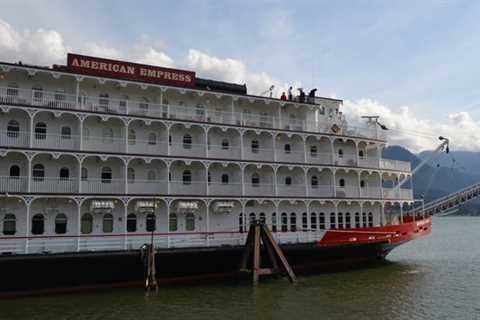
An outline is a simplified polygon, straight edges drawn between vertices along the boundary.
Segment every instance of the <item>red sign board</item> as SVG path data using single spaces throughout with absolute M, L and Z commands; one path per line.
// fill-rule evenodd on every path
M 148 82 L 158 84 L 186 87 L 194 87 L 195 83 L 195 72 L 153 66 L 101 58 L 68 53 L 67 62 L 68 70 L 77 73 L 96 76 L 122 79 L 136 81 Z

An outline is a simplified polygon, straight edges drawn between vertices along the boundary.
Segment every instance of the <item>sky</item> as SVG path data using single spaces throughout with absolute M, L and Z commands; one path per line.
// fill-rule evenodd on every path
M 480 1 L 394 1 L 359 0 L 329 1 L 232 1 L 173 0 L 169 1 L 115 1 L 1 0 L 0 5 L 0 60 L 45 65 L 66 62 L 66 51 L 193 70 L 201 77 L 247 84 L 249 92 L 258 94 L 275 84 L 277 96 L 289 85 L 309 89 L 318 88 L 317 95 L 344 99 L 343 110 L 351 122 L 358 124 L 361 115 L 379 115 L 390 130 L 390 143 L 403 145 L 417 152 L 435 147 L 439 143 L 435 137 L 441 134 L 451 138 L 453 150 L 480 151 L 480 92 L 477 79 L 480 73 Z

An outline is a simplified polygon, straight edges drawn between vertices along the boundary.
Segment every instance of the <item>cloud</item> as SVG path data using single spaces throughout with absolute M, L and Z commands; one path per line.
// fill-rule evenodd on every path
M 286 91 L 287 85 L 264 72 L 250 70 L 245 62 L 237 59 L 218 57 L 193 48 L 189 49 L 186 56 L 185 65 L 178 63 L 165 52 L 165 45 L 160 41 L 143 36 L 132 46 L 124 50 L 95 42 L 84 44 L 80 47 L 65 43 L 61 33 L 55 30 L 38 29 L 34 31 L 27 30 L 17 31 L 8 23 L 0 19 L 0 60 L 12 62 L 20 60 L 26 63 L 45 65 L 50 65 L 56 63 L 64 63 L 66 59 L 66 53 L 70 51 L 116 59 L 123 59 L 136 62 L 171 67 L 189 68 L 195 70 L 199 76 L 224 81 L 247 84 L 249 93 L 258 94 L 268 89 L 271 85 L 275 85 L 274 96 L 278 97 L 282 91 Z M 415 152 L 435 148 L 439 143 L 437 136 L 442 135 L 451 139 L 452 149 L 480 151 L 480 123 L 476 121 L 466 112 L 451 113 L 441 122 L 435 122 L 424 119 L 420 119 L 406 106 L 400 108 L 398 112 L 376 101 L 366 98 L 353 101 L 345 100 L 343 107 L 344 113 L 351 124 L 360 125 L 363 120 L 359 117 L 366 115 L 380 115 L 380 121 L 389 128 L 389 144 L 397 144 L 405 146 Z M 300 87 L 302 83 L 296 82 L 293 87 Z
M 461 112 L 448 115 L 444 122 L 436 122 L 418 118 L 407 106 L 401 107 L 399 112 L 395 112 L 386 106 L 370 99 L 361 99 L 354 101 L 345 100 L 343 109 L 348 121 L 356 125 L 360 125 L 361 120 L 360 116 L 371 115 L 376 115 L 380 116 L 380 122 L 389 128 L 388 135 L 389 144 L 396 144 L 404 146 L 415 152 L 434 149 L 439 145 L 438 136 L 443 136 L 449 138 L 452 150 L 459 150 L 480 151 L 480 122 L 475 121 L 467 112 Z
M 247 86 L 250 93 L 259 94 L 270 88 L 271 85 L 275 85 L 274 96 L 279 97 L 282 91 L 287 91 L 288 85 L 277 80 L 264 72 L 253 72 L 248 69 L 245 63 L 239 60 L 228 58 L 221 58 L 207 54 L 201 51 L 194 49 L 190 49 L 188 53 L 187 62 L 188 67 L 195 70 L 199 75 L 200 77 L 204 77 L 242 84 L 247 82 Z M 300 82 L 296 82 L 296 86 L 300 86 Z

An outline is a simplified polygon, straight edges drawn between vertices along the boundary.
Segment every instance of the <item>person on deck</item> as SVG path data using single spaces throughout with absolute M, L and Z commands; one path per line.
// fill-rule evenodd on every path
M 309 92 L 308 99 L 308 103 L 314 103 L 315 99 L 315 94 L 317 90 L 317 88 L 314 89 L 313 89 Z
M 288 90 L 288 100 L 291 101 L 293 100 L 293 94 L 292 90 L 293 92 L 293 88 L 291 85 Z
M 304 103 L 305 101 L 305 93 L 302 88 L 298 88 L 299 92 L 299 101 L 300 103 Z
M 287 95 L 286 97 L 285 92 L 282 92 L 281 98 L 279 99 L 283 100 L 287 100 Z

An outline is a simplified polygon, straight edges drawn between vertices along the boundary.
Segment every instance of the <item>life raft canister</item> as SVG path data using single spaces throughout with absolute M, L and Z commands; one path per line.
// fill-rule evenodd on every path
M 336 124 L 333 124 L 331 128 L 331 129 L 333 133 L 337 133 L 339 132 L 341 128 Z

